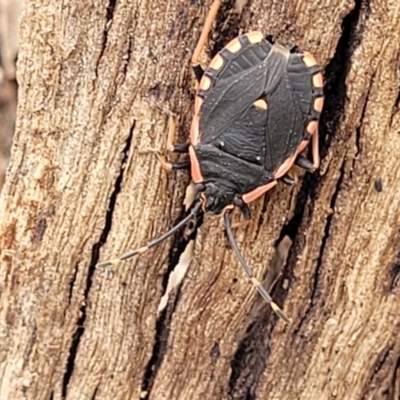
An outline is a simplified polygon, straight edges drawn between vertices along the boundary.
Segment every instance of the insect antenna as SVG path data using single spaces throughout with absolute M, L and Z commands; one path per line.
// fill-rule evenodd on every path
M 231 220 L 230 216 L 227 211 L 224 215 L 224 220 L 227 232 L 231 245 L 239 260 L 246 274 L 250 279 L 261 295 L 270 305 L 273 311 L 286 323 L 290 323 L 290 320 L 277 304 L 272 300 L 272 298 L 266 289 L 262 286 L 261 282 L 256 279 L 253 274 L 250 268 L 244 259 L 238 246 L 233 233 L 231 224 Z
M 198 199 L 194 206 L 186 217 L 168 231 L 156 239 L 150 242 L 146 245 L 134 250 L 128 252 L 124 254 L 118 258 L 108 260 L 97 264 L 96 268 L 108 267 L 112 265 L 115 265 L 122 261 L 129 259 L 139 254 L 141 254 L 152 248 L 156 246 L 165 240 L 172 235 L 188 222 L 192 217 L 196 216 L 200 209 L 202 201 Z

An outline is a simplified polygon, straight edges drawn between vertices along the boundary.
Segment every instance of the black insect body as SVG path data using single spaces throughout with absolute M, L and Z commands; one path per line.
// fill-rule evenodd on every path
M 261 32 L 251 32 L 233 40 L 211 62 L 201 79 L 195 105 L 195 115 L 192 126 L 191 135 L 192 151 L 190 151 L 193 178 L 196 183 L 204 182 L 206 199 L 205 211 L 213 213 L 221 213 L 226 206 L 233 204 L 236 196 L 240 196 L 244 203 L 249 203 L 273 186 L 278 178 L 282 178 L 292 166 L 297 156 L 305 147 L 313 135 L 317 139 L 317 123 L 322 106 L 322 77 L 314 59 L 308 54 L 291 53 L 289 49 L 277 43 L 272 44 L 263 38 Z M 314 165 L 310 164 L 309 169 L 317 168 L 319 161 L 317 147 L 315 153 Z M 308 67 L 304 61 L 305 56 L 309 64 L 313 67 Z M 313 76 L 319 85 L 314 87 Z
M 176 226 L 159 238 L 139 249 L 130 252 L 117 259 L 98 264 L 108 266 L 132 257 L 153 247 L 171 235 L 202 209 L 209 214 L 223 214 L 229 239 L 246 273 L 262 295 L 283 320 L 288 322 L 288 318 L 272 300 L 267 291 L 253 275 L 242 256 L 232 233 L 230 211 L 236 206 L 240 207 L 246 220 L 250 218 L 248 204 L 276 185 L 278 180 L 291 184 L 295 183 L 293 165 L 297 165 L 309 171 L 314 171 L 319 165 L 318 138 L 318 122 L 323 106 L 323 78 L 314 57 L 308 52 L 267 40 L 261 32 L 251 32 L 234 39 L 214 57 L 204 72 L 198 63 L 198 59 L 221 3 L 217 0 L 212 7 L 201 36 L 192 58 L 192 63 L 199 85 L 195 100 L 193 121 L 191 126 L 190 143 L 173 145 L 174 125 L 171 125 L 168 137 L 168 148 L 173 151 L 189 153 L 190 160 L 171 164 L 160 158 L 164 167 L 170 170 L 190 168 L 198 193 L 197 200 L 190 214 Z M 311 140 L 313 163 L 302 155 Z

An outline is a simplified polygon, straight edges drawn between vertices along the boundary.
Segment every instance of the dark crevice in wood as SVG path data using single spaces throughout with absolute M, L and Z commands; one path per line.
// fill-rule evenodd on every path
M 148 400 L 156 377 L 157 372 L 162 362 L 165 353 L 167 349 L 167 346 L 170 329 L 170 323 L 177 304 L 178 297 L 176 295 L 172 301 L 169 301 L 167 307 L 161 313 L 156 324 L 156 332 L 152 354 L 152 355 L 145 369 L 145 372 L 142 383 L 141 392 L 145 394 L 142 400 Z
M 390 395 L 389 400 L 399 400 L 400 398 L 400 390 L 399 392 L 400 384 L 400 357 L 398 357 L 397 360 L 395 367 L 393 371 L 393 374 L 390 387 L 391 397 Z
M 213 361 L 213 365 L 217 361 L 221 354 L 220 353 L 219 343 L 218 342 L 214 342 L 213 346 L 209 354 L 210 357 Z
M 371 89 L 373 80 L 373 77 L 371 77 L 370 85 L 369 85 L 365 98 L 363 106 L 357 128 L 356 129 L 356 140 L 355 138 L 356 152 L 353 161 L 353 169 L 357 159 L 360 155 L 362 150 L 360 141 L 361 137 L 361 127 L 363 126 L 363 122 L 365 115 L 367 107 Z M 350 176 L 351 178 L 352 171 L 350 172 Z
M 313 203 L 318 194 L 318 190 L 321 185 L 322 177 L 315 173 L 306 173 L 301 184 L 301 187 L 297 195 L 293 216 L 282 228 L 277 241 L 276 246 L 286 235 L 291 239 L 293 243 L 290 249 L 286 262 L 283 266 L 281 273 L 281 277 L 278 280 L 276 287 L 276 294 L 273 295 L 274 299 L 279 301 L 279 304 L 283 304 L 288 289 L 284 290 L 280 283 L 280 282 L 284 276 L 290 283 L 293 279 L 293 269 L 297 261 L 299 256 L 302 252 L 304 247 L 304 237 L 302 229 L 302 225 L 304 225 L 304 219 L 308 220 L 311 219 L 313 211 Z
M 317 264 L 313 275 L 312 282 L 312 287 L 310 297 L 310 301 L 306 311 L 298 326 L 294 331 L 293 336 L 296 336 L 300 331 L 303 325 L 308 320 L 310 312 L 312 311 L 315 304 L 318 293 L 318 289 L 319 279 L 323 263 L 323 257 L 324 253 L 328 240 L 330 237 L 330 231 L 334 214 L 332 213 L 328 215 L 325 226 L 324 234 L 321 240 L 321 244 L 320 249 L 317 260 Z M 346 162 L 344 157 L 342 163 L 340 170 L 340 175 L 338 181 L 336 185 L 335 191 L 332 196 L 330 204 L 330 209 L 334 211 L 337 198 L 341 190 L 341 187 L 344 180 Z
M 167 349 L 168 340 L 170 329 L 170 325 L 172 317 L 180 298 L 180 291 L 183 280 L 175 290 L 176 294 L 174 297 L 171 292 L 166 309 L 161 312 L 156 324 L 156 331 L 152 353 L 144 373 L 141 390 L 145 395 L 142 400 L 148 400 L 158 371 L 160 367 Z M 189 229 L 190 221 L 186 227 L 175 235 L 173 244 L 170 251 L 167 271 L 164 275 L 162 280 L 163 294 L 165 294 L 170 276 L 173 271 L 179 263 L 180 258 L 191 240 L 195 240 L 197 231 L 203 222 L 203 213 L 201 212 L 193 221 L 192 225 Z M 176 224 L 190 213 L 192 207 L 185 211 L 175 223 Z
M 375 72 L 371 77 L 367 91 L 364 98 L 364 102 L 360 117 L 358 124 L 356 128 L 356 136 L 355 140 L 356 152 L 354 156 L 351 169 L 349 178 L 352 179 L 354 167 L 357 160 L 360 156 L 362 151 L 361 140 L 361 136 L 362 136 L 361 132 L 364 120 L 367 107 L 369 100 L 371 89 L 372 88 L 375 76 Z
M 106 28 L 108 24 L 113 18 L 114 11 L 117 0 L 110 0 L 108 5 L 106 9 L 107 10 L 106 17 Z M 105 31 L 106 33 L 106 30 Z
M 397 86 L 397 96 L 395 100 L 390 118 L 389 125 L 389 127 L 392 127 L 393 121 L 393 119 L 400 109 L 400 58 L 399 60 L 400 54 L 400 50 L 399 50 L 396 56 L 397 56 L 397 81 L 398 79 Z
M 256 391 L 261 377 L 265 369 L 270 352 L 267 339 L 270 335 L 273 327 L 271 323 L 271 314 L 268 310 L 268 305 L 265 305 L 259 312 L 257 319 L 248 328 L 244 338 L 239 345 L 231 363 L 231 375 L 229 380 L 228 393 L 228 399 L 235 400 L 239 399 L 244 400 L 256 400 Z
M 400 88 L 398 91 L 397 97 L 395 101 L 394 106 L 395 110 L 397 111 L 399 110 L 400 102 Z M 398 67 L 399 69 L 399 73 L 400 71 L 400 65 Z M 400 87 L 400 83 L 399 81 L 399 85 Z M 394 112 L 393 113 L 394 115 Z
M 364 386 L 364 390 L 361 396 L 360 395 L 361 399 L 369 399 L 371 395 L 370 391 L 371 387 L 377 387 L 379 393 L 387 398 L 390 390 L 390 382 L 385 379 L 379 378 L 379 372 L 382 376 L 382 370 L 384 370 L 384 375 L 386 375 L 386 371 L 388 367 L 387 362 L 389 358 L 389 364 L 391 364 L 390 357 L 393 350 L 395 344 L 391 343 L 381 351 L 379 355 L 377 355 L 375 365 L 371 371 L 371 375 L 367 381 Z M 378 379 L 374 382 L 375 377 Z
M 321 117 L 321 136 L 320 141 L 321 153 L 321 157 L 324 158 L 331 143 L 336 134 L 340 134 L 338 130 L 344 114 L 345 104 L 347 100 L 347 95 L 346 78 L 350 69 L 352 55 L 359 45 L 363 31 L 366 18 L 361 22 L 361 11 L 365 11 L 365 16 L 368 17 L 369 9 L 369 0 L 357 0 L 354 7 L 345 17 L 342 22 L 342 34 L 338 42 L 334 56 L 325 69 L 325 77 L 326 81 L 324 89 L 325 97 L 325 105 Z
M 74 290 L 74 286 L 76 281 L 76 279 L 78 272 L 78 262 L 75 266 L 70 283 L 69 288 L 68 305 L 69 306 L 73 297 Z
M 85 301 L 82 301 L 82 306 L 80 310 L 80 317 L 76 324 L 76 330 L 73 337 L 69 351 L 69 355 L 63 380 L 62 391 L 62 398 L 66 398 L 68 384 L 74 371 L 75 359 L 81 339 L 84 333 L 84 325 L 86 318 L 86 307 L 87 301 L 92 285 L 93 276 L 95 271 L 95 267 L 99 259 L 99 253 L 102 246 L 106 241 L 112 226 L 112 219 L 117 198 L 121 190 L 121 187 L 124 175 L 126 161 L 129 157 L 135 124 L 135 122 L 131 128 L 122 153 L 121 167 L 119 175 L 115 182 L 114 190 L 110 198 L 105 220 L 104 228 L 102 233 L 98 242 L 93 245 L 91 260 L 88 269 L 86 284 L 84 292 L 84 297 Z M 72 297 L 73 293 L 70 293 L 70 297 Z
M 400 250 L 397 255 L 396 259 L 390 270 L 390 286 L 389 284 L 390 291 L 393 291 L 397 286 L 400 280 Z
M 106 8 L 106 18 L 103 33 L 103 41 L 101 51 L 97 61 L 95 69 L 95 74 L 97 78 L 98 76 L 98 67 L 103 55 L 106 48 L 107 43 L 108 39 L 108 32 L 111 26 L 111 23 L 113 19 L 114 10 L 117 2 L 117 0 L 110 0 L 109 3 Z
M 384 349 L 378 357 L 376 363 L 376 364 L 373 370 L 374 375 L 382 369 L 388 358 L 390 353 L 394 347 L 393 344 L 390 344 L 389 346 Z
M 0 78 L 0 119 L 1 123 L 0 132 L 0 193 L 1 193 L 5 177 L 5 173 L 10 157 L 10 151 L 13 140 L 14 130 L 15 132 L 16 108 L 18 93 L 18 85 L 16 79 L 6 79 L 5 76 L 3 82 Z
M 93 393 L 92 400 L 95 400 L 98 392 L 98 388 L 99 390 L 98 386 L 94 389 Z
M 132 50 L 132 39 L 130 35 L 128 38 L 128 46 L 126 54 L 126 57 L 123 58 L 124 67 L 123 68 L 123 74 L 126 78 L 127 69 L 131 58 Z

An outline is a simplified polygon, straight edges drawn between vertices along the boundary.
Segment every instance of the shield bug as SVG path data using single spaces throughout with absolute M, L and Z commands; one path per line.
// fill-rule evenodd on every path
M 248 204 L 275 186 L 279 180 L 294 185 L 295 165 L 312 172 L 319 167 L 318 124 L 324 101 L 323 92 L 323 77 L 313 56 L 295 46 L 289 46 L 278 43 L 256 31 L 239 36 L 226 45 L 211 61 L 204 71 L 198 60 L 220 5 L 220 0 L 216 0 L 213 4 L 192 57 L 192 66 L 198 83 L 189 143 L 173 144 L 175 125 L 171 123 L 168 135 L 168 150 L 189 154 L 189 160 L 176 163 L 168 163 L 160 157 L 163 167 L 169 170 L 190 168 L 197 192 L 196 200 L 188 216 L 166 233 L 142 247 L 127 253 L 118 258 L 100 263 L 97 267 L 106 267 L 140 254 L 155 246 L 173 234 L 201 211 L 215 215 L 222 214 L 230 242 L 246 274 L 272 308 L 284 321 L 289 322 L 288 318 L 272 299 L 269 293 L 255 277 L 241 254 L 233 235 L 230 214 L 234 207 L 239 207 L 246 221 L 251 218 Z M 312 148 L 312 162 L 303 154 L 311 140 Z

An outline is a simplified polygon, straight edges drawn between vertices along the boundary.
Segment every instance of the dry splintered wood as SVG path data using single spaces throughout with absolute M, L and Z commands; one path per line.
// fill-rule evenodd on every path
M 65 3 L 27 0 L 22 14 L 17 74 L 19 87 L 17 124 L 9 169 L 0 199 L 0 399 L 146 399 L 150 400 L 199 399 L 316 399 L 398 399 L 400 395 L 399 248 L 400 205 L 398 155 L 400 151 L 399 73 L 400 8 L 397 0 L 254 1 L 242 5 L 242 14 L 231 12 L 233 4 L 224 3 L 213 29 L 208 49 L 212 55 L 240 31 L 257 29 L 312 52 L 324 68 L 326 105 L 321 124 L 322 166 L 316 174 L 303 176 L 295 188 L 280 185 L 252 205 L 252 224 L 236 230 L 237 240 L 256 276 L 263 280 L 274 257 L 274 244 L 286 231 L 293 241 L 286 264 L 275 286 L 274 297 L 293 321 L 288 326 L 277 320 L 246 279 L 224 235 L 222 220 L 206 218 L 197 235 L 193 259 L 180 286 L 172 291 L 164 311 L 157 313 L 170 273 L 184 251 L 189 229 L 142 256 L 117 266 L 113 277 L 93 267 L 98 261 L 117 256 L 162 234 L 181 217 L 188 178 L 186 173 L 165 174 L 153 153 L 166 145 L 169 112 L 178 114 L 177 138 L 184 139 L 189 131 L 194 83 L 189 60 L 211 3 L 168 1 L 83 2 L 75 0 Z M 382 190 L 375 190 L 378 179 Z

